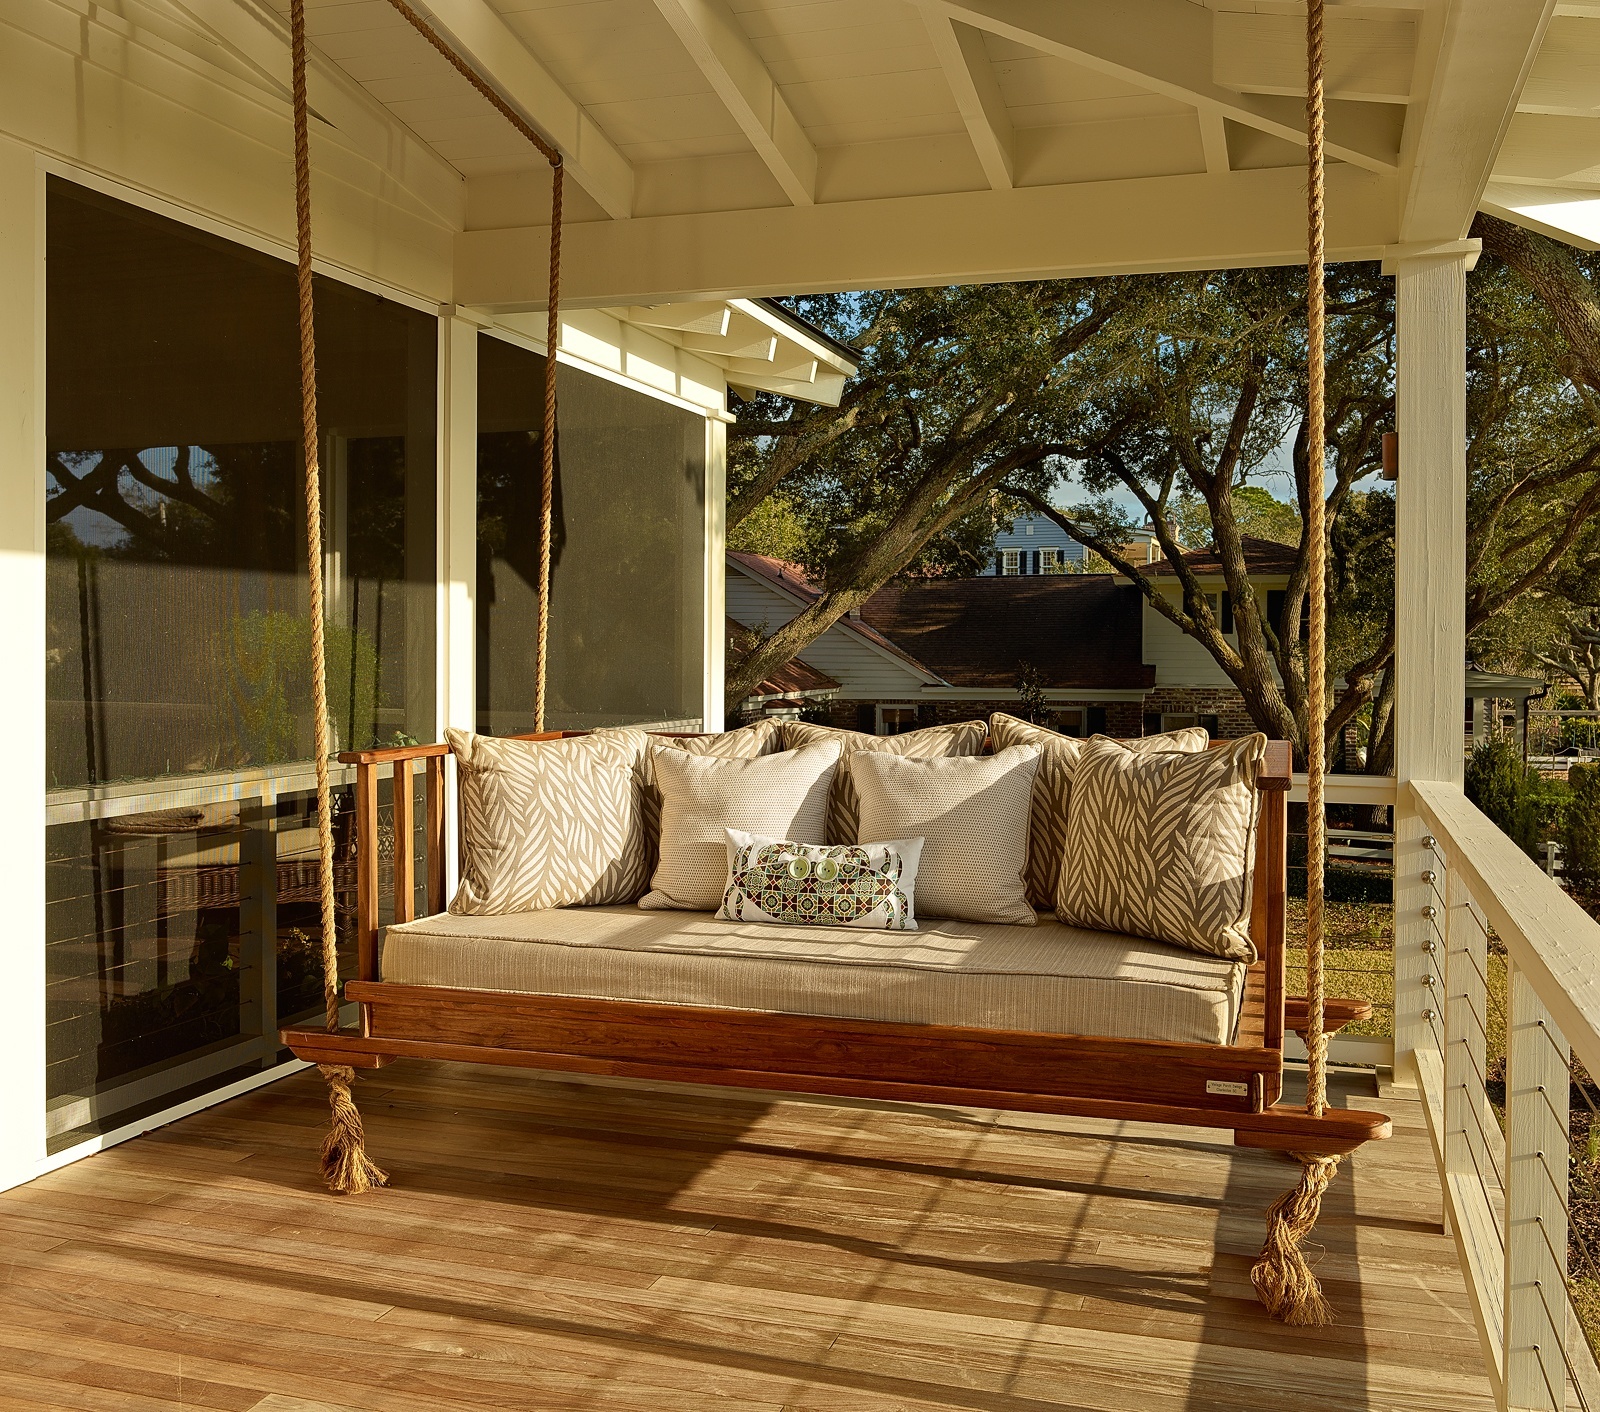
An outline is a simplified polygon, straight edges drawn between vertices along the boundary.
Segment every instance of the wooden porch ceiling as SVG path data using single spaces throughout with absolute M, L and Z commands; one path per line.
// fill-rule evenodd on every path
M 363 1081 L 361 1100 L 374 1153 L 394 1174 L 392 1189 L 359 1199 L 327 1196 L 314 1172 L 326 1101 L 316 1074 L 298 1075 L 0 1195 L 0 1407 L 216 1408 L 276 1412 L 435 1412 L 474 1408 L 764 1412 L 1040 1412 L 1059 1407 L 1110 1409 L 1487 1409 L 1490 1397 L 1452 1242 L 1441 1233 L 1437 1176 L 1414 1101 L 1385 1092 L 1397 1134 L 1348 1161 L 1323 1209 L 1321 1275 L 1343 1317 L 1331 1330 L 1289 1330 L 1271 1323 L 1252 1299 L 1246 1272 L 1261 1240 L 1263 1208 L 1294 1174 L 1283 1161 L 1183 1129 L 1135 1129 L 1113 1139 L 1104 1124 L 973 1112 L 893 1111 L 569 1084 L 518 1072 L 404 1062 Z
M 1292 262 L 1303 255 L 1301 0 L 429 0 L 422 8 L 489 80 L 563 150 L 576 189 L 568 203 L 567 298 L 597 306 L 1043 275 Z M 1479 204 L 1576 239 L 1600 238 L 1600 4 L 1528 0 L 1329 0 L 1331 247 L 1341 259 L 1460 240 Z M 536 156 L 382 0 L 310 0 L 309 21 L 325 91 L 345 86 L 410 129 L 430 153 L 461 176 L 467 197 L 456 257 L 456 302 L 504 312 L 540 306 L 548 179 Z M 279 30 L 287 0 L 181 0 L 239 41 L 243 13 Z

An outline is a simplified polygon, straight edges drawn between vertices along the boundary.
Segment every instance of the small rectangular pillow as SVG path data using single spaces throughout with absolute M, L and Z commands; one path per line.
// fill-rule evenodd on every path
M 917 838 L 860 845 L 811 845 L 766 838 L 727 828 L 728 877 L 718 917 L 729 920 L 893 930 L 915 930 L 915 885 L 923 839 Z
M 749 759 L 726 759 L 655 746 L 651 762 L 662 797 L 659 856 L 649 892 L 638 901 L 641 908 L 713 911 L 721 904 L 727 874 L 726 829 L 730 827 L 765 836 L 815 844 L 823 844 L 828 796 L 840 754 L 836 742 Z
M 928 758 L 970 757 L 981 755 L 988 735 L 987 723 L 981 720 L 935 726 L 886 737 L 799 721 L 785 721 L 781 728 L 785 747 L 790 749 L 830 740 L 839 743 L 842 757 L 829 804 L 826 840 L 831 843 L 856 843 L 859 838 L 859 796 L 853 777 L 852 756 L 864 751 L 903 757 Z
M 539 742 L 497 738 L 451 729 L 445 734 L 457 761 L 461 815 L 461 882 L 448 910 L 456 914 L 493 915 L 574 905 L 616 904 L 636 900 L 648 877 L 648 860 L 636 771 L 650 740 L 646 732 L 630 729 L 600 730 L 584 736 Z
M 863 751 L 853 758 L 859 796 L 861 841 L 921 836 L 925 839 L 918 872 L 918 904 L 923 915 L 984 922 L 1032 925 L 1037 919 L 1026 898 L 1022 877 L 1027 855 L 1029 804 L 1040 752 L 1032 746 L 1015 746 L 991 757 L 919 759 Z
M 1000 712 L 989 719 L 990 737 L 996 752 L 1021 743 L 1038 747 L 1041 755 L 1032 798 L 1028 862 L 1025 875 L 1029 905 L 1047 913 L 1055 909 L 1062 857 L 1064 852 L 1072 784 L 1086 742 Z M 1203 728 L 1193 727 L 1162 734 L 1119 742 L 1132 751 L 1205 751 L 1210 737 Z
M 1102 736 L 1090 740 L 1077 766 L 1056 914 L 1063 923 L 1152 939 L 1234 960 L 1254 962 L 1257 953 L 1249 933 L 1257 801 L 1255 782 L 1265 752 L 1266 736 L 1257 733 L 1200 753 L 1137 752 Z

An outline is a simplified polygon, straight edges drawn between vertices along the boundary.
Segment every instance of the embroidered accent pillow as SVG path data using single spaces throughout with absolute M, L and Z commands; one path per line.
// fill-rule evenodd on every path
M 600 730 L 581 737 L 537 742 L 497 738 L 451 729 L 445 735 L 457 761 L 461 820 L 461 882 L 448 910 L 455 914 L 492 915 L 576 905 L 628 903 L 638 897 L 649 875 L 646 842 L 635 774 L 650 740 L 645 732 L 629 729 Z
M 841 750 L 840 764 L 829 805 L 826 840 L 831 843 L 855 843 L 860 837 L 859 795 L 853 776 L 853 756 L 864 751 L 903 757 L 928 758 L 969 757 L 981 755 L 988 735 L 987 723 L 982 720 L 941 725 L 884 737 L 800 721 L 787 721 L 782 724 L 782 736 L 786 749 L 827 741 L 837 741 Z
M 1003 713 L 991 715 L 989 725 L 993 749 L 999 751 L 1021 743 L 1036 746 L 1041 752 L 1032 800 L 1026 877 L 1028 903 L 1042 912 L 1054 911 L 1065 844 L 1072 784 L 1086 740 L 1065 735 Z M 1207 749 L 1210 735 L 1202 728 L 1195 727 L 1119 742 L 1132 751 L 1173 750 L 1190 753 Z
M 751 759 L 724 759 L 657 747 L 652 750 L 656 781 L 662 793 L 660 849 L 650 891 L 638 901 L 641 908 L 713 911 L 720 905 L 727 876 L 726 829 L 730 827 L 768 837 L 823 844 L 828 794 L 838 762 L 838 745 L 831 742 Z
M 1027 856 L 1029 805 L 1040 752 L 1032 746 L 1014 746 L 996 755 L 976 758 L 917 759 L 863 751 L 855 757 L 862 839 L 924 837 L 918 876 L 918 904 L 924 916 L 960 918 L 972 921 L 1032 925 L 1037 920 L 1024 892 L 1023 872 Z
M 1266 737 L 1257 733 L 1202 752 L 1139 752 L 1100 736 L 1088 742 L 1079 761 L 1067 825 L 1066 858 L 1059 881 L 1056 915 L 1063 923 L 1152 939 L 1231 959 L 1254 962 L 1257 953 L 1249 932 L 1258 795 L 1254 783 L 1264 757 Z
M 766 838 L 727 828 L 728 877 L 718 917 L 729 920 L 915 931 L 914 891 L 923 839 L 917 838 L 868 844 L 820 846 Z

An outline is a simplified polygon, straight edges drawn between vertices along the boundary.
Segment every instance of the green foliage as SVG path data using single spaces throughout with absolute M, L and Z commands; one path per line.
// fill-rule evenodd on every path
M 751 512 L 728 534 L 727 543 L 729 549 L 762 554 L 790 563 L 803 562 L 807 555 L 808 543 L 808 528 L 800 510 L 792 500 L 780 492 L 768 496 L 754 506 Z
M 279 612 L 255 612 L 232 619 L 222 653 L 242 760 L 257 764 L 275 763 L 302 757 L 310 746 L 311 654 L 311 623 L 303 616 Z M 365 748 L 374 742 L 378 694 L 377 652 L 369 634 L 330 622 L 325 627 L 326 670 L 330 720 L 335 737 L 334 749 Z
M 1048 724 L 1050 715 L 1045 688 L 1041 674 L 1033 664 L 1025 660 L 1018 663 L 1016 689 L 1018 694 L 1017 713 L 1020 718 L 1034 724 Z
M 1519 746 L 1511 735 L 1498 735 L 1481 744 L 1474 752 L 1465 770 L 1465 791 L 1469 799 L 1529 856 L 1543 862 L 1544 846 L 1554 830 L 1560 827 L 1566 808 L 1566 792 L 1559 782 L 1548 780 L 1523 763 Z
M 1297 547 L 1301 540 L 1301 519 L 1297 507 L 1274 497 L 1264 486 L 1243 483 L 1232 490 L 1233 514 L 1243 535 Z M 1203 499 L 1190 493 L 1178 501 L 1170 514 L 1180 541 L 1186 548 L 1203 548 L 1212 542 L 1212 527 L 1210 514 Z
M 1570 795 L 1559 831 L 1562 854 L 1563 877 L 1569 888 L 1592 910 L 1600 900 L 1600 765 L 1574 765 L 1569 772 Z

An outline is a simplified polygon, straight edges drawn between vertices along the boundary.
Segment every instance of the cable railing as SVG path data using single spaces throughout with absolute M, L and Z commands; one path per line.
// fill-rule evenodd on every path
M 1397 967 L 1420 982 L 1401 993 L 1416 997 L 1421 1014 L 1396 1016 L 1418 1038 L 1411 1054 L 1441 1177 L 1446 1222 L 1456 1239 L 1496 1398 L 1501 1409 L 1600 1409 L 1600 1095 L 1588 1075 L 1600 1071 L 1600 926 L 1452 784 L 1413 781 L 1408 787 L 1425 831 L 1418 846 L 1400 849 L 1397 882 L 1420 883 L 1402 895 L 1423 898 L 1420 956 L 1398 956 Z

